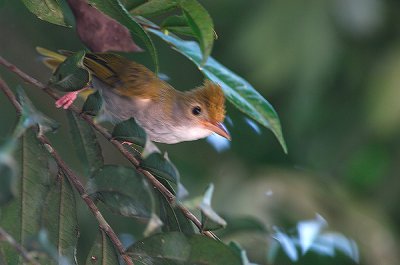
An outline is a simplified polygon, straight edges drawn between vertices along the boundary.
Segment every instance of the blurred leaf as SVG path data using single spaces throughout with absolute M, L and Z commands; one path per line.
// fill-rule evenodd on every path
M 79 234 L 79 230 L 77 220 L 76 203 L 73 189 L 66 176 L 60 171 L 53 185 L 51 186 L 44 205 L 42 215 L 42 224 L 48 232 L 48 238 L 50 243 L 55 247 L 55 251 L 57 254 L 62 256 L 71 263 L 75 260 L 75 255 Z
M 156 232 L 163 224 L 162 220 L 155 214 L 152 214 L 152 215 L 149 221 L 144 232 L 143 233 L 144 237 L 147 237 Z
M 242 261 L 242 265 L 258 265 L 250 262 L 247 256 L 247 254 L 245 250 L 241 248 L 241 247 L 238 243 L 234 242 L 230 242 L 229 245 L 230 248 L 236 252 L 237 252 L 238 255 L 240 255 Z
M 61 91 L 67 92 L 76 91 L 81 89 L 87 86 L 91 79 L 89 71 L 83 66 L 83 59 L 85 56 L 85 51 L 79 51 L 68 57 L 65 61 L 60 64 L 49 81 L 49 85 L 54 88 Z
M 173 15 L 175 16 L 170 16 L 163 21 L 160 27 L 164 30 L 168 30 L 178 34 L 181 34 L 190 36 L 195 37 L 195 35 L 192 29 L 188 24 L 186 17 L 179 15 Z
M 170 233 L 159 234 L 137 242 L 135 244 L 128 248 L 127 252 L 132 257 L 134 262 L 141 264 L 163 265 L 170 264 L 198 264 L 207 265 L 222 264 L 237 265 L 242 264 L 241 261 L 240 256 L 223 243 L 201 235 L 190 235 L 190 236 L 177 232 L 172 232 Z
M 135 8 L 140 5 L 145 3 L 148 0 L 124 0 L 120 1 L 122 2 L 127 10 L 130 10 Z
M 147 29 L 168 43 L 175 49 L 191 60 L 196 64 L 206 77 L 221 85 L 222 88 L 227 99 L 237 108 L 264 126 L 272 130 L 279 141 L 284 151 L 287 152 L 287 148 L 284 140 L 278 115 L 270 103 L 265 99 L 245 80 L 232 72 L 211 57 L 210 56 L 205 65 L 202 66 L 201 59 L 201 53 L 197 43 L 190 41 L 185 41 L 175 36 L 165 34 L 159 31 L 152 29 Z
M 39 19 L 55 24 L 63 26 L 70 26 L 65 23 L 63 14 L 62 9 L 58 0 L 22 0 L 22 1 L 29 10 L 31 12 L 36 15 Z
M 327 224 L 326 220 L 319 215 L 317 215 L 315 219 L 301 221 L 297 223 L 297 229 L 299 237 L 299 242 L 302 253 L 304 255 L 312 245 L 315 240 L 318 236 L 320 234 L 321 230 L 327 226 Z
M 40 129 L 40 133 L 44 133 L 48 131 L 55 131 L 59 127 L 57 123 L 46 116 L 37 110 L 27 96 L 24 91 L 21 87 L 17 87 L 17 98 L 22 108 L 20 118 L 18 123 L 14 131 L 14 137 L 19 138 L 25 131 L 25 130 L 35 125 L 38 125 Z
M 250 216 L 240 217 L 238 217 L 226 216 L 224 214 L 223 219 L 226 221 L 227 225 L 224 229 L 217 232 L 217 235 L 221 238 L 225 237 L 230 236 L 237 233 L 247 233 L 254 232 L 262 234 L 260 233 L 266 233 L 267 231 L 265 225 L 261 222 L 255 218 Z
M 201 214 L 202 218 L 202 230 L 206 231 L 210 231 L 220 229 L 226 226 L 227 224 L 225 220 L 221 217 L 212 209 L 211 204 L 212 195 L 214 190 L 214 185 L 210 184 L 207 189 L 204 196 L 203 200 L 200 205 Z
M 154 16 L 162 14 L 175 8 L 177 4 L 177 0 L 151 0 L 142 4 L 131 10 L 130 9 L 130 13 L 134 15 L 145 16 Z
M 119 0 L 89 0 L 90 3 L 104 13 L 113 18 L 120 23 L 129 29 L 131 32 L 142 40 L 146 46 L 153 60 L 155 67 L 155 72 L 158 72 L 158 59 L 156 50 L 154 45 L 151 39 L 147 33 L 142 27 L 142 26 L 133 19 L 129 13 L 125 8 L 120 2 Z
M 99 232 L 95 242 L 94 243 L 87 257 L 85 265 L 119 265 L 118 256 L 116 251 L 112 243 L 107 235 L 101 230 L 99 230 Z
M 86 175 L 90 175 L 98 170 L 104 165 L 104 161 L 101 148 L 99 144 L 95 133 L 89 124 L 83 121 L 75 114 L 71 112 L 67 112 L 68 121 L 69 121 L 71 135 L 73 140 L 75 149 L 78 156 L 86 171 Z
M 179 3 L 182 10 L 184 14 L 187 19 L 188 23 L 199 42 L 202 53 L 201 65 L 205 64 L 212 50 L 214 39 L 214 27 L 213 22 L 210 16 L 207 11 L 200 3 L 195 0 L 180 0 Z
M 173 183 L 175 184 L 179 183 L 180 178 L 179 173 L 175 166 L 166 157 L 159 153 L 151 153 L 148 157 L 143 160 L 141 164 L 141 167 L 153 173 L 158 177 Z
M 115 125 L 115 126 L 112 133 L 112 137 L 120 141 L 124 141 L 128 142 L 144 147 L 146 143 L 146 139 L 147 137 L 145 132 L 144 129 L 137 124 L 134 118 L 131 118 L 127 120 L 119 123 Z
M 2 208 L 0 218 L 0 226 L 10 233 L 20 244 L 25 245 L 29 238 L 38 234 L 41 227 L 41 215 L 44 201 L 45 201 L 49 183 L 49 173 L 47 152 L 38 141 L 34 130 L 27 130 L 21 138 L 21 150 L 17 152 L 17 156 L 22 168 L 20 176 L 16 184 L 17 197 Z M 0 252 L 4 253 L 5 257 L 9 264 L 21 264 L 20 256 L 16 253 L 14 249 L 8 245 L 4 244 L 0 246 Z
M 106 165 L 92 176 L 88 184 L 88 193 L 100 200 L 112 211 L 128 217 L 142 218 L 151 219 L 154 208 L 154 199 L 150 188 L 143 176 L 138 174 L 135 169 L 129 167 L 110 165 Z
M 295 246 L 293 238 L 292 238 L 288 235 L 282 232 L 278 229 L 276 227 L 276 232 L 273 237 L 278 241 L 283 250 L 290 259 L 290 260 L 294 262 L 298 260 L 298 253 Z
M 97 91 L 89 95 L 86 100 L 82 108 L 82 112 L 93 116 L 97 115 L 101 109 L 103 102 L 103 100 L 101 96 L 99 91 L 97 89 Z
M 329 256 L 333 256 L 335 253 L 335 249 L 339 250 L 354 261 L 358 263 L 359 261 L 359 253 L 357 245 L 354 241 L 350 239 L 339 233 L 332 232 L 328 232 L 322 234 L 317 237 L 311 249 L 316 252 L 322 254 L 328 255 L 331 253 L 333 253 Z M 323 252 L 327 250 L 329 252 Z
M 18 167 L 16 162 L 13 156 L 14 151 L 17 146 L 17 142 L 14 138 L 9 140 L 7 140 L 3 146 L 0 146 L 0 205 L 4 204 L 10 201 L 16 194 L 15 187 L 13 187 L 18 177 L 17 173 L 19 172 Z

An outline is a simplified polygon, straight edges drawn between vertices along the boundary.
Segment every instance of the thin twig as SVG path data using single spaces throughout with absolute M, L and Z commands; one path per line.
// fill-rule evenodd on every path
M 37 138 L 42 144 L 54 159 L 59 167 L 62 169 L 69 181 L 74 187 L 78 192 L 89 208 L 97 220 L 101 229 L 107 234 L 117 250 L 127 265 L 134 265 L 131 259 L 125 252 L 125 250 L 121 242 L 113 230 L 102 215 L 97 207 L 93 201 L 90 197 L 82 184 L 79 179 L 80 179 L 69 167 L 62 159 L 46 137 L 42 134 L 38 134 Z M 21 111 L 21 106 L 16 99 L 14 94 L 7 85 L 0 77 L 0 88 L 15 107 L 18 113 Z
M 102 126 L 94 122 L 91 117 L 83 113 L 77 108 L 71 105 L 69 109 L 75 113 L 88 123 L 92 127 L 100 133 L 104 137 L 114 145 L 123 155 L 127 159 L 132 163 L 137 170 L 143 174 L 156 189 L 160 191 L 167 200 L 172 205 L 176 203 L 176 199 L 174 195 L 150 172 L 141 168 L 140 165 L 140 161 L 125 149 L 124 145 L 118 141 L 112 138 L 111 134 Z M 0 56 L 0 64 L 8 68 L 8 69 L 16 74 L 25 81 L 41 89 L 55 100 L 59 98 L 58 94 L 39 81 L 24 72 L 11 63 L 6 60 Z M 203 231 L 201 223 L 195 215 L 190 212 L 187 208 L 180 204 L 177 204 L 177 206 L 181 211 L 185 217 L 194 223 L 198 230 L 205 235 L 214 239 L 217 239 L 216 235 L 210 231 Z
M 0 228 L 0 241 L 5 241 L 9 243 L 21 256 L 27 263 L 35 265 L 41 265 L 36 261 L 34 260 L 26 249 L 21 245 L 9 234 L 1 227 Z

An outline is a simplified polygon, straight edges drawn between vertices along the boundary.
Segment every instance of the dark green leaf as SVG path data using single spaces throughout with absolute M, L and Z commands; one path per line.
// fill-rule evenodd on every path
M 242 217 L 234 217 L 222 215 L 225 221 L 226 219 L 227 225 L 224 229 L 217 232 L 218 236 L 221 238 L 226 236 L 230 236 L 236 233 L 246 232 L 247 233 L 252 232 L 261 233 L 265 233 L 267 232 L 266 228 L 264 224 L 253 217 L 248 216 Z
M 242 265 L 258 265 L 250 262 L 247 256 L 247 254 L 245 250 L 241 248 L 241 247 L 238 243 L 234 242 L 230 242 L 229 244 L 229 248 L 230 246 L 232 250 L 233 250 L 239 255 L 240 255 L 242 261 Z
M 164 30 L 168 30 L 173 32 L 176 33 L 190 36 L 195 37 L 195 34 L 192 29 L 188 24 L 187 20 L 185 16 L 174 15 L 167 18 L 162 22 L 161 27 Z
M 62 63 L 58 67 L 53 75 L 49 81 L 49 85 L 61 91 L 67 92 L 76 91 L 81 89 L 87 86 L 91 79 L 89 71 L 83 66 L 83 59 L 85 55 L 85 51 L 80 51 L 70 56 Z
M 63 14 L 62 9 L 58 0 L 22 0 L 22 1 L 28 9 L 40 19 L 54 24 L 65 26 L 67 26 L 67 24 L 65 23 Z
M 35 125 L 39 125 L 40 131 L 42 133 L 49 131 L 54 131 L 58 128 L 58 124 L 54 121 L 47 117 L 36 109 L 25 93 L 21 87 L 17 87 L 17 99 L 20 104 L 22 109 L 20 118 L 18 123 L 14 131 L 14 137 L 17 138 L 21 136 L 25 131 L 27 129 Z
M 200 205 L 201 214 L 202 218 L 202 229 L 205 231 L 210 231 L 220 229 L 226 226 L 226 221 L 221 217 L 212 209 L 211 205 L 211 201 L 214 188 L 214 184 L 210 184 L 207 189 L 204 196 L 203 200 Z
M 206 265 L 224 264 L 235 265 L 241 265 L 241 258 L 232 249 L 220 242 L 204 236 L 198 235 L 187 235 L 177 232 L 173 232 L 169 233 L 159 234 L 137 242 L 132 246 L 128 248 L 128 254 L 132 257 L 134 262 L 139 262 L 138 264 L 167 265 L 176 265 L 174 264 L 187 265 L 199 264 Z
M 184 14 L 187 19 L 189 25 L 192 29 L 195 35 L 199 42 L 203 57 L 201 61 L 201 65 L 205 64 L 212 50 L 214 39 L 214 29 L 213 22 L 210 16 L 207 11 L 200 3 L 195 0 L 180 0 L 180 6 Z
M 148 0 L 123 0 L 121 1 L 123 5 L 124 5 L 127 10 L 130 10 L 135 8 L 142 4 L 143 4 Z
M 20 244 L 25 245 L 29 238 L 38 234 L 41 226 L 41 213 L 48 189 L 50 176 L 49 175 L 47 151 L 39 143 L 33 130 L 27 130 L 21 138 L 21 150 L 17 153 L 21 166 L 21 172 L 20 177 L 17 181 L 16 186 L 16 191 L 17 197 L 2 208 L 0 219 L 0 226 L 10 233 Z M 5 256 L 9 264 L 22 264 L 20 256 L 11 246 L 5 244 L 0 246 L 1 251 Z
M 102 98 L 99 91 L 97 91 L 89 95 L 84 104 L 82 108 L 82 112 L 93 116 L 97 115 L 101 109 L 103 102 Z
M 286 153 L 287 149 L 283 136 L 279 118 L 276 112 L 270 103 L 259 94 L 248 82 L 231 71 L 211 57 L 208 60 L 205 65 L 202 65 L 202 56 L 198 44 L 192 41 L 185 41 L 175 36 L 165 34 L 157 30 L 151 29 L 147 29 L 151 32 L 170 44 L 173 48 L 191 60 L 197 65 L 204 75 L 221 86 L 227 99 L 237 108 L 264 126 L 272 130 Z
M 56 252 L 71 263 L 75 260 L 76 249 L 79 233 L 77 219 L 76 204 L 73 189 L 66 176 L 60 171 L 56 179 L 51 187 L 46 199 L 43 209 L 42 218 L 42 224 L 48 233 L 49 242 L 55 247 Z
M 147 33 L 142 27 L 142 26 L 133 19 L 129 13 L 125 8 L 120 2 L 119 0 L 89 0 L 90 3 L 101 11 L 114 19 L 129 29 L 131 33 L 138 37 L 143 41 L 147 48 L 153 60 L 155 67 L 155 72 L 158 72 L 158 59 L 156 50 L 152 40 Z
M 0 205 L 8 202 L 16 195 L 16 191 L 12 189 L 15 188 L 13 184 L 16 180 L 18 171 L 18 167 L 16 162 L 13 156 L 14 151 L 16 148 L 17 143 L 15 139 L 11 139 L 6 141 L 6 143 L 2 146 L 0 146 Z
M 175 184 L 178 184 L 180 179 L 179 173 L 175 166 L 166 157 L 159 153 L 151 153 L 148 157 L 143 160 L 141 164 L 141 167 L 153 173 L 158 177 L 166 180 Z
M 148 219 L 152 217 L 154 206 L 154 199 L 149 186 L 142 175 L 138 174 L 135 169 L 129 167 L 109 165 L 107 165 L 95 173 L 93 178 L 89 181 L 88 188 L 88 193 L 102 201 L 109 209 L 124 216 Z
M 146 143 L 146 139 L 147 137 L 145 132 L 144 129 L 139 126 L 136 122 L 134 118 L 131 118 L 127 120 L 117 124 L 114 128 L 114 129 L 112 133 L 112 137 L 120 141 L 124 141 L 128 142 L 144 147 Z
M 76 151 L 79 158 L 86 170 L 86 174 L 90 175 L 100 169 L 104 164 L 104 160 L 102 155 L 102 151 L 95 133 L 91 127 L 87 123 L 83 121 L 75 114 L 71 112 L 67 112 L 67 116 L 69 121 L 70 130 Z
M 146 2 L 139 6 L 131 10 L 130 9 L 130 13 L 137 16 L 137 15 L 142 16 L 154 16 L 162 14 L 175 8 L 177 4 L 177 1 L 171 0 L 152 0 L 147 2 Z
M 106 234 L 101 230 L 100 230 L 96 240 L 93 245 L 87 257 L 85 265 L 117 265 L 119 264 L 118 257 L 117 253 L 112 243 Z

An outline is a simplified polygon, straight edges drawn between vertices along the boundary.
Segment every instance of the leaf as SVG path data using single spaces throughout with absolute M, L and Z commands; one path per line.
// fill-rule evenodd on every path
M 212 209 L 211 204 L 212 195 L 214 190 L 214 185 L 210 184 L 207 189 L 204 196 L 203 200 L 199 206 L 201 211 L 202 221 L 202 230 L 206 231 L 210 231 L 220 229 L 226 226 L 227 224 L 225 220 L 221 217 Z
M 249 216 L 239 217 L 223 216 L 224 220 L 226 220 L 227 224 L 228 225 L 224 228 L 226 229 L 221 230 L 217 233 L 220 238 L 227 237 L 237 233 L 248 233 L 252 232 L 260 234 L 264 234 L 268 232 L 267 231 L 265 225 L 261 222 L 253 217 Z
M 85 56 L 85 51 L 80 51 L 68 57 L 64 62 L 60 64 L 51 78 L 50 77 L 49 84 L 50 86 L 58 90 L 66 92 L 76 91 L 81 89 L 87 86 L 91 79 L 89 71 L 83 66 L 83 59 Z
M 192 29 L 195 35 L 199 42 L 202 53 L 201 65 L 205 64 L 212 50 L 214 39 L 214 27 L 213 22 L 210 16 L 207 11 L 200 3 L 195 0 L 182 0 L 178 2 L 184 14 L 187 19 L 189 25 Z
M 161 27 L 164 30 L 168 30 L 178 34 L 181 34 L 190 36 L 195 37 L 195 35 L 191 27 L 189 27 L 186 17 L 178 15 L 174 15 L 167 18 L 162 22 Z
M 55 131 L 59 127 L 57 123 L 40 112 L 35 108 L 21 87 L 17 87 L 17 99 L 20 104 L 22 109 L 19 121 L 14 131 L 14 138 L 18 138 L 29 128 L 35 125 L 39 125 L 40 133 L 44 133 L 48 131 Z
M 130 9 L 130 13 L 137 16 L 137 15 L 142 16 L 154 16 L 162 14 L 173 9 L 177 6 L 177 1 L 171 0 L 152 0 L 144 3 L 131 10 Z
M 153 195 L 149 186 L 142 175 L 138 174 L 133 168 L 121 166 L 107 165 L 93 175 L 88 184 L 88 193 L 101 201 L 111 210 L 116 213 L 129 217 L 151 219 L 154 207 L 154 202 Z
M 75 114 L 71 112 L 67 112 L 67 115 L 70 127 L 70 131 L 74 144 L 75 149 L 78 156 L 86 171 L 86 175 L 90 175 L 102 168 L 104 164 L 104 160 L 101 148 L 95 133 L 91 127 L 87 123 L 83 121 Z
M 142 27 L 142 26 L 133 19 L 125 8 L 120 2 L 119 0 L 89 0 L 90 3 L 104 13 L 113 18 L 120 23 L 129 29 L 131 33 L 138 37 L 143 41 L 147 48 L 153 60 L 155 67 L 155 72 L 158 72 L 159 65 L 158 60 L 157 53 L 153 42 L 147 33 Z
M 120 123 L 116 124 L 113 130 L 112 135 L 113 138 L 120 141 L 124 141 L 128 142 L 144 147 L 146 143 L 146 139 L 147 137 L 145 132 L 144 129 L 137 124 L 134 118 L 131 118 L 127 120 Z
M 12 188 L 15 188 L 13 184 L 18 176 L 18 167 L 16 162 L 13 156 L 13 153 L 17 146 L 17 142 L 16 139 L 10 139 L 5 142 L 0 148 L 0 205 L 4 204 L 8 202 L 16 195 L 16 191 Z
M 118 265 L 119 263 L 118 256 L 116 251 L 112 243 L 107 235 L 101 230 L 100 229 L 97 237 L 96 240 L 92 246 L 86 260 L 86 265 Z
M 229 247 L 235 251 L 236 251 L 238 255 L 240 255 L 242 261 L 242 265 L 258 265 L 250 262 L 247 256 L 247 254 L 246 252 L 238 243 L 234 242 L 230 242 L 229 245 Z
M 207 60 L 206 64 L 202 66 L 202 62 L 201 52 L 197 43 L 190 41 L 185 41 L 175 36 L 165 34 L 157 30 L 151 29 L 147 29 L 168 43 L 175 49 L 192 61 L 198 66 L 200 71 L 208 78 L 217 83 L 220 84 L 227 99 L 237 108 L 244 113 L 264 126 L 272 130 L 279 141 L 286 154 L 287 150 L 278 115 L 270 103 L 265 99 L 245 80 L 231 71 L 211 57 Z
M 204 236 L 198 235 L 188 235 L 178 232 L 170 232 L 156 235 L 137 242 L 126 250 L 128 255 L 132 257 L 134 262 L 141 264 L 164 265 L 169 264 L 173 265 L 178 264 L 192 264 L 213 265 L 218 264 L 241 265 L 241 258 L 232 249 L 220 242 Z
M 66 176 L 60 171 L 56 179 L 51 187 L 44 204 L 42 216 L 42 223 L 44 227 L 48 232 L 48 238 L 50 243 L 55 246 L 55 253 L 62 256 L 71 263 L 75 260 L 75 256 L 79 233 L 77 219 L 76 203 L 73 189 Z
M 82 108 L 82 112 L 93 116 L 97 115 L 101 109 L 102 108 L 103 100 L 101 96 L 99 91 L 96 91 L 88 96 Z
M 21 147 L 19 152 L 17 152 L 19 162 L 21 166 L 21 171 L 20 176 L 16 183 L 16 191 L 17 197 L 2 208 L 0 219 L 0 226 L 10 233 L 21 245 L 26 245 L 28 239 L 38 234 L 41 227 L 41 213 L 44 200 L 45 201 L 49 183 L 49 173 L 47 152 L 38 141 L 34 130 L 27 130 L 21 138 Z M 0 252 L 4 253 L 7 261 L 11 264 L 20 264 L 23 262 L 13 248 L 4 244 L 0 246 Z
M 159 153 L 151 153 L 148 157 L 143 160 L 141 164 L 141 167 L 153 173 L 158 177 L 162 179 L 166 180 L 175 184 L 178 184 L 180 180 L 180 176 L 178 171 L 174 165 L 166 157 Z
M 31 12 L 36 15 L 39 19 L 55 24 L 63 26 L 70 26 L 65 23 L 63 14 L 62 9 L 58 1 L 59 0 L 22 0 L 22 1 L 28 9 Z
M 321 230 L 327 226 L 327 223 L 325 219 L 321 216 L 317 214 L 315 219 L 309 220 L 304 220 L 297 223 L 297 229 L 299 237 L 299 244 L 303 255 L 307 252 L 321 232 Z

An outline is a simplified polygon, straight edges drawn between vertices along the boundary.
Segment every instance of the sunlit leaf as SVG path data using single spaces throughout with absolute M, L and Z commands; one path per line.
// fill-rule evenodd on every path
M 202 53 L 201 65 L 205 64 L 212 50 L 214 39 L 214 29 L 213 22 L 210 16 L 207 11 L 200 3 L 195 0 L 180 0 L 179 4 L 188 22 L 188 23 L 196 37 L 199 42 Z
M 195 264 L 210 265 L 221 264 L 238 265 L 242 264 L 240 256 L 234 251 L 227 246 L 220 242 L 204 236 L 198 235 L 190 235 L 190 236 L 177 232 L 170 232 L 156 235 L 137 242 L 132 246 L 128 248 L 128 254 L 132 257 L 134 262 L 141 264 L 163 265 L 170 264 Z
M 118 257 L 117 253 L 112 243 L 106 234 L 101 230 L 100 229 L 97 237 L 96 240 L 92 246 L 86 260 L 86 265 L 117 265 L 119 264 Z
M 94 116 L 98 114 L 101 109 L 103 102 L 103 100 L 101 96 L 99 91 L 96 91 L 88 96 L 82 108 L 82 112 Z
M 49 85 L 54 88 L 61 91 L 67 92 L 76 91 L 81 89 L 87 86 L 91 79 L 89 71 L 83 66 L 83 59 L 85 55 L 85 51 L 80 51 L 70 56 L 62 63 L 58 67 L 49 81 Z
M 278 229 L 276 229 L 276 232 L 273 237 L 278 241 L 283 250 L 290 259 L 292 261 L 297 261 L 299 257 L 298 258 L 298 253 L 295 246 L 293 238 L 292 238 L 288 235 L 285 233 L 284 233 Z
M 69 26 L 65 23 L 63 14 L 62 9 L 58 0 L 22 0 L 22 1 L 29 10 L 31 12 L 36 15 L 39 19 L 55 24 L 65 26 Z
M 142 27 L 142 26 L 133 19 L 129 13 L 125 8 L 120 2 L 119 0 L 89 0 L 90 3 L 104 13 L 113 18 L 120 23 L 129 29 L 131 33 L 140 38 L 146 46 L 153 60 L 155 67 L 155 72 L 158 72 L 158 59 L 156 50 L 152 40 L 147 33 Z
M 144 179 L 144 176 L 138 174 L 135 169 L 129 167 L 109 165 L 106 165 L 92 176 L 88 184 L 88 193 L 101 201 L 111 210 L 124 216 L 131 217 L 151 219 L 154 207 L 154 202 L 153 195 L 149 186 Z
M 357 245 L 354 241 L 350 239 L 339 233 L 333 232 L 328 232 L 320 235 L 316 238 L 315 242 L 311 248 L 318 253 L 324 253 L 321 251 L 324 247 L 326 249 L 330 247 L 334 255 L 335 249 L 340 251 L 356 262 L 359 262 L 359 253 Z
M 225 227 L 227 224 L 225 220 L 221 217 L 212 209 L 211 204 L 212 195 L 214 190 L 214 185 L 210 184 L 207 189 L 204 195 L 203 200 L 200 205 L 201 214 L 202 218 L 202 229 L 206 231 L 216 230 Z
M 45 201 L 42 214 L 42 224 L 48 232 L 48 238 L 58 254 L 62 256 L 71 263 L 75 260 L 76 247 L 77 245 L 79 234 L 77 219 L 76 204 L 73 189 L 66 176 L 60 171 L 54 182 L 50 187 L 50 190 Z
M 144 147 L 146 143 L 146 139 L 147 137 L 145 132 L 144 129 L 137 124 L 134 118 L 131 118 L 127 120 L 117 124 L 114 128 L 112 133 L 112 137 L 120 141 L 124 141 L 128 142 Z
M 83 121 L 75 114 L 71 112 L 67 112 L 68 121 L 69 121 L 71 135 L 74 142 L 74 146 L 79 159 L 85 168 L 87 176 L 95 172 L 101 168 L 104 164 L 104 160 L 102 155 L 102 151 L 95 133 L 91 127 L 87 123 Z
M 299 241 L 301 250 L 303 255 L 305 254 L 312 245 L 314 241 L 318 236 L 323 228 L 325 228 L 327 224 L 326 220 L 324 219 L 319 215 L 317 215 L 315 219 L 311 220 L 307 220 L 298 222 L 297 225 L 297 229 L 299 236 Z
M 152 0 L 144 3 L 131 10 L 130 9 L 130 13 L 134 15 L 147 16 L 154 16 L 162 14 L 175 8 L 177 4 L 177 1 L 173 0 Z
M 167 35 L 157 30 L 151 29 L 147 30 L 151 32 L 170 44 L 173 48 L 194 62 L 205 76 L 215 82 L 221 85 L 222 88 L 227 99 L 237 108 L 264 126 L 272 130 L 286 153 L 287 149 L 283 136 L 279 118 L 276 112 L 270 103 L 265 99 L 245 80 L 231 71 L 211 57 L 209 57 L 205 65 L 202 65 L 202 56 L 198 44 L 192 41 L 185 41 L 173 35 Z

